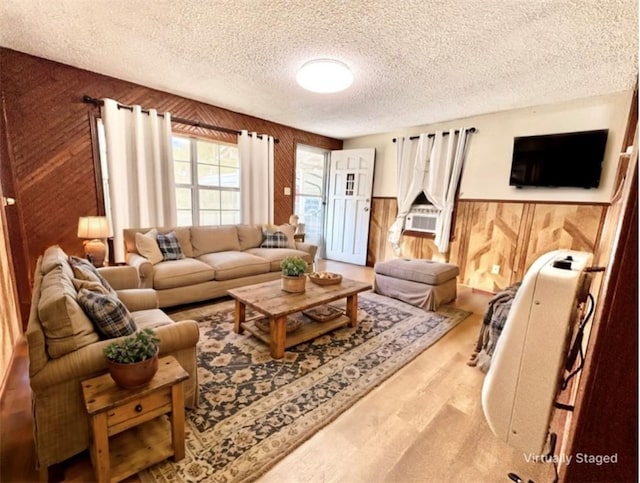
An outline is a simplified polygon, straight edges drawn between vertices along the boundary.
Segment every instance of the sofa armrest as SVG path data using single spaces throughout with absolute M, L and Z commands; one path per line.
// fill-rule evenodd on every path
M 99 273 L 107 280 L 114 290 L 118 291 L 125 289 L 134 289 L 140 287 L 140 280 L 138 275 L 138 271 L 135 267 L 129 266 L 112 266 L 110 267 L 102 267 L 98 269 Z
M 103 353 L 104 348 L 112 342 L 123 338 L 103 340 L 77 350 L 57 359 L 51 359 L 41 371 L 31 377 L 30 382 L 34 392 L 45 391 L 56 385 L 73 379 L 82 380 L 108 370 L 106 358 Z M 198 323 L 192 320 L 186 320 L 158 327 L 154 330 L 160 340 L 160 347 L 159 356 L 163 356 L 178 350 L 195 348 L 199 337 Z
M 318 246 L 313 244 L 301 242 L 295 242 L 296 248 L 297 249 L 303 251 L 304 251 L 310 254 L 312 259 L 315 260 L 316 255 L 318 248 Z
M 118 290 L 117 293 L 119 300 L 125 305 L 129 311 L 133 312 L 143 310 L 154 309 L 159 308 L 159 302 L 156 291 L 152 289 L 128 289 L 126 290 Z
M 136 253 L 130 252 L 126 254 L 126 263 L 132 267 L 136 268 L 140 282 L 140 288 L 153 288 L 153 264 L 147 259 Z
M 42 326 L 36 316 L 31 315 L 31 316 L 25 335 L 29 356 L 29 373 L 30 377 L 34 375 L 45 367 L 49 361 L 49 357 L 46 351 L 46 341 Z

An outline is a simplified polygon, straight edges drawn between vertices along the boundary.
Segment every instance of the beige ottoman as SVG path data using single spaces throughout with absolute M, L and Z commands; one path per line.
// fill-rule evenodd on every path
M 408 303 L 431 311 L 436 310 L 441 305 L 455 300 L 457 293 L 456 278 L 459 273 L 458 267 L 451 264 L 419 259 L 394 259 L 388 261 L 376 263 L 374 267 L 374 291 L 379 294 L 398 299 Z

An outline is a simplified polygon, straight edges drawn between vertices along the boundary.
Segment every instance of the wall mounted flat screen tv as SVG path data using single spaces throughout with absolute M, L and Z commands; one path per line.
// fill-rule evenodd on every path
M 599 185 L 608 133 L 607 129 L 599 130 L 521 137 L 514 138 L 513 154 L 509 184 L 518 188 L 529 187 L 568 187 L 597 188 Z

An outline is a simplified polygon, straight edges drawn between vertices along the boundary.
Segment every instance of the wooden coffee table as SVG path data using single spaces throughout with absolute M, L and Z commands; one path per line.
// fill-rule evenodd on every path
M 285 349 L 314 338 L 344 325 L 357 326 L 358 293 L 371 289 L 369 284 L 343 278 L 340 284 L 324 286 L 317 285 L 307 280 L 305 293 L 289 293 L 281 290 L 281 281 L 277 280 L 228 290 L 229 294 L 235 299 L 235 323 L 234 330 L 239 334 L 246 330 L 270 345 L 271 356 L 276 359 L 283 358 Z M 290 334 L 286 334 L 286 317 L 290 315 L 338 300 L 346 297 L 346 313 L 332 320 L 324 322 L 305 321 L 300 328 Z M 246 320 L 246 306 L 268 317 L 270 329 L 268 333 L 257 328 L 253 321 Z

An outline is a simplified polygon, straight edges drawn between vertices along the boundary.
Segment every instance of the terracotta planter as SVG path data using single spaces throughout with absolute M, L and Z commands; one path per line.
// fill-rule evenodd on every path
M 281 286 L 282 290 L 287 292 L 294 293 L 300 293 L 305 292 L 306 280 L 306 276 L 292 276 L 282 275 L 281 282 Z
M 151 380 L 157 371 L 158 367 L 158 352 L 155 356 L 140 362 L 132 363 L 117 363 L 107 359 L 111 377 L 117 385 L 123 388 L 135 388 L 143 386 Z

